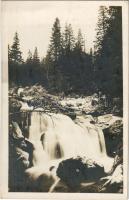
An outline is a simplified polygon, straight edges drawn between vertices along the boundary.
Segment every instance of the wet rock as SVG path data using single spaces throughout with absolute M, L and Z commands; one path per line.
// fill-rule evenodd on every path
M 98 105 L 98 99 L 92 99 L 91 104 L 93 106 Z
M 56 176 L 55 169 L 57 167 L 51 165 L 46 167 L 43 166 L 45 165 L 41 165 L 39 166 L 35 166 L 27 169 L 25 172 L 26 177 L 27 181 L 27 189 L 31 192 L 55 192 L 55 188 L 57 189 L 56 187 L 59 187 L 58 190 L 60 187 L 60 179 Z
M 18 192 L 22 191 L 26 191 L 26 187 L 27 187 L 26 183 L 25 170 L 31 167 L 32 167 L 33 163 L 32 164 L 34 145 L 33 147 L 32 143 L 27 140 L 25 140 L 19 127 L 17 123 L 16 122 L 12 122 L 12 126 L 10 131 L 9 132 L 9 191 L 14 192 L 14 191 Z
M 104 132 L 105 139 L 107 152 L 109 156 L 113 156 L 118 155 L 122 161 L 123 159 L 123 123 L 121 119 L 119 119 L 115 121 L 107 128 L 106 128 L 103 130 Z
M 22 104 L 20 102 L 13 98 L 10 98 L 9 103 L 9 111 L 13 113 L 14 112 L 19 112 L 22 106 Z
M 116 120 L 111 126 L 110 124 L 109 130 L 109 134 L 113 137 L 118 137 L 116 136 L 120 137 L 123 137 L 123 124 L 122 120 Z
M 10 132 L 15 139 L 17 139 L 24 138 L 21 130 L 17 122 L 12 121 L 12 124 L 11 123 L 10 126 L 12 125 L 12 132 L 10 130 Z
M 119 193 L 122 193 L 123 189 L 123 168 L 122 164 L 119 164 L 114 170 L 112 174 L 109 176 L 104 177 L 100 180 L 103 181 L 101 180 L 105 180 L 105 182 L 102 186 L 101 192 L 102 192 L 117 193 L 115 192 Z
M 60 177 L 62 181 L 64 181 L 68 186 L 73 188 L 79 186 L 79 185 L 83 180 L 84 182 L 84 178 L 85 168 L 83 163 L 76 159 L 71 159 L 73 158 L 62 161 L 59 165 L 58 170 L 57 168 L 57 173 L 58 177 Z
M 15 192 L 25 191 L 26 185 L 25 175 L 24 173 L 27 168 L 29 168 L 30 165 L 29 154 L 27 151 L 23 150 L 23 145 L 25 149 L 25 145 L 27 144 L 23 143 L 23 139 L 17 139 L 13 138 L 11 139 L 10 137 L 9 142 L 9 191 L 13 192 L 17 191 Z
M 105 175 L 104 168 L 104 167 L 93 160 L 91 159 L 84 159 L 83 157 L 82 161 L 85 166 L 85 179 L 89 181 L 98 181 L 101 177 Z
M 117 97 L 118 98 L 113 98 L 113 101 L 112 99 L 113 102 L 112 101 L 113 106 L 113 107 L 112 111 L 114 115 L 123 116 L 123 103 L 122 99 L 121 99 Z
M 27 181 L 27 187 L 30 192 L 49 192 L 49 190 L 52 185 L 52 183 L 53 185 L 55 181 L 52 175 L 51 177 L 51 174 L 43 173 L 39 176 L 33 177 L 33 174 L 30 178 L 29 175 L 29 169 L 26 173 Z
M 20 87 L 19 87 L 17 92 L 18 96 L 23 97 L 24 95 L 24 88 Z
M 44 88 L 40 85 L 36 85 L 38 84 L 32 86 L 26 87 L 25 87 L 23 92 L 24 96 L 29 97 L 35 97 L 40 98 L 45 94 L 47 94 L 47 92 L 45 88 Z
M 87 159 L 89 160 L 83 158 L 77 157 L 78 158 L 73 158 L 67 159 L 61 162 L 58 167 L 57 170 L 57 176 L 69 186 L 70 188 L 74 188 L 74 189 L 80 186 L 80 182 L 81 183 L 85 181 L 96 181 L 100 179 L 101 177 L 105 175 L 104 171 L 104 167 L 99 165 L 92 160 Z
M 92 115 L 94 117 L 98 117 L 100 114 L 97 110 L 93 111 L 95 110 L 88 112 L 83 111 L 83 114 L 90 115 Z
M 119 123 L 122 123 L 122 118 L 120 117 L 115 116 L 112 114 L 104 114 L 106 115 L 102 115 L 97 118 L 97 126 L 101 127 L 103 129 L 109 128 L 110 127 L 114 125 L 115 125 L 114 123 L 116 123 L 116 127 L 117 126 L 118 126 Z
M 75 122 L 78 122 L 83 124 L 84 123 L 89 125 L 90 124 L 95 124 L 95 118 L 91 115 L 84 115 L 82 116 L 77 116 Z
M 85 193 L 122 193 L 123 191 L 123 168 L 122 164 L 119 164 L 112 172 L 109 176 L 106 176 L 99 179 L 100 180 L 96 182 L 86 183 L 82 183 L 80 188 L 80 192 Z
M 65 114 L 67 114 L 67 116 L 68 116 L 73 120 L 77 119 L 76 118 L 76 113 L 74 112 L 69 112 Z
M 72 192 L 71 188 L 69 188 L 61 179 L 55 187 L 53 191 L 51 191 L 55 193 L 56 192 L 60 192 L 67 193 Z

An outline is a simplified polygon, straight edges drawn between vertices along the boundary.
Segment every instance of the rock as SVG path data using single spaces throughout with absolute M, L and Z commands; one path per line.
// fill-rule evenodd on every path
M 68 193 L 73 191 L 71 190 L 61 179 L 55 187 L 54 187 L 53 191 L 50 191 L 55 193 L 56 192 L 63 192 Z
M 118 165 L 123 163 L 123 148 L 121 154 L 119 153 L 115 156 L 114 160 L 113 169 L 114 170 Z
M 37 172 L 34 167 L 32 168 L 28 168 L 30 169 L 26 170 L 27 183 L 27 187 L 30 192 L 49 192 L 50 187 L 54 184 L 55 180 L 53 176 L 52 177 L 51 172 L 42 172 L 40 175 L 36 174 Z
M 96 122 L 94 117 L 91 116 L 93 115 L 84 115 L 82 116 L 76 116 L 75 123 L 79 124 L 85 127 L 95 128 L 95 124 Z
M 63 181 L 70 187 L 74 188 L 78 186 L 79 186 L 79 185 L 83 180 L 84 182 L 84 176 L 85 168 L 83 163 L 76 159 L 71 158 L 66 160 L 65 160 L 60 163 L 59 166 L 57 170 L 57 176 Z
M 113 98 L 112 105 L 113 103 L 113 113 L 116 115 L 123 116 L 123 103 L 122 99 L 118 98 Z
M 39 98 L 43 96 L 43 95 L 48 93 L 47 92 L 45 89 L 46 88 L 44 88 L 40 85 L 32 85 L 34 86 L 25 87 L 23 94 L 24 92 L 24 96 L 28 97 L 29 96 L 34 97 L 38 97 Z
M 53 192 L 59 189 L 60 187 L 60 186 L 63 187 L 64 183 L 62 186 L 61 185 L 60 180 L 56 175 L 56 166 L 51 166 L 51 164 L 50 163 L 45 166 L 45 162 L 44 165 L 34 166 L 30 168 L 28 168 L 25 172 L 27 180 L 27 187 L 30 192 Z M 58 186 L 59 188 L 57 188 Z
M 107 152 L 109 156 L 113 156 L 118 155 L 122 161 L 123 159 L 123 123 L 121 118 L 117 118 L 117 116 L 115 121 L 114 119 L 114 122 L 110 124 L 107 128 L 103 129 L 104 134 L 105 138 Z
M 83 111 L 84 114 L 88 115 L 92 115 L 94 117 L 98 117 L 100 114 L 97 110 L 93 111 L 95 110 L 88 112 Z
M 104 114 L 106 115 L 102 115 L 97 118 L 97 126 L 102 127 L 100 128 L 104 129 L 111 127 L 115 122 L 118 126 L 118 123 L 122 123 L 122 117 L 118 117 L 111 114 Z
M 77 105 L 78 107 L 83 105 L 82 104 L 81 102 L 77 102 Z
M 81 184 L 80 191 L 82 193 L 99 193 L 99 186 L 97 182 L 97 184 L 92 182 L 92 184 L 86 184 L 88 183 L 84 184 Z
M 73 120 L 77 119 L 76 118 L 76 113 L 74 112 L 69 112 L 65 114 L 68 116 Z
M 12 125 L 13 129 L 12 134 L 15 139 L 17 139 L 24 138 L 21 130 L 17 122 L 12 121 Z
M 78 157 L 77 158 L 73 158 L 67 159 L 61 162 L 58 167 L 57 170 L 57 176 L 63 181 L 71 188 L 75 188 L 74 189 L 80 186 L 80 182 L 81 183 L 87 180 L 88 181 L 96 181 L 100 179 L 105 174 L 104 171 L 104 167 L 101 166 L 96 163 L 92 160 L 88 160 Z
M 29 159 L 29 155 L 25 150 L 24 152 L 21 148 L 17 147 L 15 148 L 16 152 L 16 157 L 17 155 L 16 160 L 17 160 L 19 165 L 21 165 L 21 168 L 23 168 L 23 170 L 28 168 L 30 164 Z
M 118 184 L 123 182 L 123 167 L 121 164 L 117 166 L 111 176 L 109 176 L 101 178 L 101 180 L 107 180 L 103 186 L 105 186 L 109 184 L 110 182 L 111 185 L 115 183 L 117 183 Z
M 118 137 L 116 136 L 123 137 L 123 124 L 122 120 L 116 120 L 111 126 L 110 124 L 109 131 L 109 132 L 112 137 Z
M 17 92 L 18 96 L 23 97 L 24 95 L 24 88 L 20 87 L 19 88 Z
M 110 175 L 110 176 L 103 177 L 97 182 L 86 183 L 82 183 L 80 188 L 80 192 L 87 193 L 122 193 L 123 191 L 123 167 L 120 163 L 120 165 L 118 165 Z
M 24 173 L 26 169 L 30 167 L 30 156 L 28 152 L 23 149 L 26 148 L 26 145 L 23 138 L 19 139 L 16 139 L 10 136 L 12 138 L 9 138 L 9 191 L 13 192 L 17 191 L 15 192 L 25 191 L 26 188 L 26 184 L 25 173 Z
M 98 99 L 92 99 L 91 104 L 93 106 L 98 105 Z
M 121 164 L 117 166 L 112 174 L 109 176 L 101 178 L 101 180 L 106 180 L 106 181 L 102 186 L 101 192 L 102 190 L 102 192 L 117 193 L 122 193 L 123 189 L 123 167 Z
M 85 167 L 85 180 L 92 181 L 98 181 L 101 177 L 105 175 L 104 168 L 104 166 L 91 159 L 81 158 L 80 159 L 84 165 Z
M 9 103 L 9 110 L 12 114 L 14 112 L 19 112 L 22 106 L 22 104 L 20 102 L 13 98 L 10 98 Z

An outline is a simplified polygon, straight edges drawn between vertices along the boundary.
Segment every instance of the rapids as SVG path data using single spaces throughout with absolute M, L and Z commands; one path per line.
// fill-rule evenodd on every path
M 33 160 L 34 166 L 40 167 L 46 165 L 47 167 L 50 163 L 55 162 L 53 163 L 59 162 L 59 160 L 65 159 L 78 156 L 94 159 L 95 161 L 104 166 L 105 172 L 109 172 L 113 164 L 113 159 L 108 157 L 106 151 L 105 141 L 103 131 L 99 128 L 89 122 L 85 117 L 81 116 L 77 118 L 76 122 L 67 116 L 62 114 L 45 114 L 39 111 L 35 111 L 31 113 L 31 124 L 29 128 L 29 135 L 28 139 L 34 144 L 35 149 L 33 155 Z

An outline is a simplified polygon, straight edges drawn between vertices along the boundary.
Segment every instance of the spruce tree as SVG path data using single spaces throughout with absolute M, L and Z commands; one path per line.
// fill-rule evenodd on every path
M 49 79 L 51 87 L 55 88 L 59 88 L 59 82 L 58 84 L 60 77 L 60 61 L 62 54 L 62 37 L 60 24 L 60 20 L 57 18 L 56 18 L 52 28 L 52 35 L 51 35 L 49 47 L 47 52 L 46 59 L 45 58 L 47 65 L 46 69 L 47 75 L 47 79 L 49 76 Z
M 22 53 L 20 49 L 20 43 L 17 31 L 15 34 L 13 43 L 10 50 L 10 58 L 12 61 L 13 62 L 17 64 L 22 64 L 23 62 Z
M 81 31 L 81 29 L 79 29 L 78 32 L 76 44 L 75 46 L 76 50 L 80 51 L 81 53 L 84 49 L 84 41 Z
M 98 24 L 96 40 L 95 47 L 95 59 L 96 75 L 95 80 L 97 84 L 99 90 L 100 90 L 104 93 L 113 97 L 115 96 L 120 97 L 122 94 L 122 12 L 121 7 L 114 7 L 112 6 L 108 8 L 101 8 L 100 11 L 98 20 Z
M 53 62 L 51 57 L 51 53 L 48 49 L 47 54 L 43 61 L 44 68 L 47 80 L 49 81 L 49 77 L 51 76 L 52 69 L 51 69 L 53 65 L 52 64 Z
M 38 54 L 38 50 L 36 46 L 34 51 L 33 58 L 33 65 L 35 65 L 35 67 L 40 65 L 40 59 Z
M 23 63 L 22 53 L 20 49 L 20 43 L 19 39 L 17 31 L 14 36 L 13 43 L 10 49 L 10 46 L 8 46 L 8 62 L 9 66 L 8 64 L 9 72 L 9 78 L 10 84 L 14 83 L 17 84 L 21 84 L 23 78 L 24 64 L 23 66 L 24 61 Z
M 112 87 L 112 89 L 111 91 L 109 90 L 112 96 L 116 96 L 121 98 L 122 99 L 123 88 L 122 69 L 122 8 L 119 6 L 112 6 L 110 7 L 109 8 L 109 25 L 107 33 L 105 39 L 106 48 L 105 49 L 109 61 L 110 71 L 110 86 L 108 87 Z
M 67 24 L 66 23 L 65 28 L 63 36 L 64 36 L 63 39 L 64 37 L 63 41 L 63 45 L 65 54 L 70 54 L 73 50 L 75 46 L 75 39 L 73 33 L 72 25 L 71 24 Z
M 58 18 L 56 18 L 52 28 L 52 33 L 50 41 L 49 50 L 50 53 L 53 61 L 56 62 L 58 61 L 60 54 L 61 56 L 62 48 L 62 40 L 61 31 L 60 22 Z
M 8 64 L 12 63 L 11 62 L 11 52 L 10 45 L 8 45 Z
M 33 60 L 32 52 L 29 50 L 28 52 L 28 56 L 26 60 L 27 65 L 28 64 L 32 64 Z
M 98 21 L 96 31 L 96 35 L 95 46 L 95 50 L 96 54 L 101 54 L 101 52 L 103 45 L 103 40 L 105 36 L 108 26 L 108 18 L 109 20 L 108 15 L 108 8 L 104 6 L 100 6 L 98 16 Z

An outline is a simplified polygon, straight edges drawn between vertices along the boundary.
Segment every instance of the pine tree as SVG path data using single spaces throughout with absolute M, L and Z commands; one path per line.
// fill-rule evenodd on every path
M 73 34 L 73 30 L 71 24 L 67 25 L 66 23 L 65 28 L 64 35 L 63 39 L 64 37 L 63 41 L 63 45 L 65 54 L 68 54 L 73 51 L 73 50 L 75 46 L 75 39 Z
M 46 65 L 45 69 L 46 67 L 47 78 L 49 78 L 50 83 L 51 87 L 52 87 L 56 88 L 60 86 L 58 84 L 60 77 L 60 60 L 63 52 L 62 41 L 62 37 L 60 24 L 60 20 L 57 18 L 56 18 L 52 28 L 52 35 L 51 35 L 49 47 L 47 53 L 45 60 Z
M 51 53 L 48 49 L 47 54 L 43 61 L 44 68 L 46 75 L 47 80 L 49 81 L 49 76 L 51 75 L 52 69 L 50 69 L 54 66 L 52 64 L 53 62 L 51 58 Z
M 105 56 L 106 54 L 105 50 L 106 46 L 105 43 L 105 39 L 108 28 L 109 17 L 108 8 L 104 6 L 100 6 L 99 12 L 98 15 L 98 21 L 96 31 L 96 38 L 94 46 L 95 53 L 94 51 L 95 57 L 94 62 L 95 76 L 95 80 L 94 80 L 96 84 L 98 89 L 103 91 L 105 90 L 105 86 L 106 76 L 108 76 L 106 63 L 108 62 L 107 56 Z
M 75 46 L 76 50 L 77 50 L 81 52 L 84 50 L 84 41 L 81 31 L 81 29 L 79 29 L 78 32 L 76 46 L 75 44 L 76 48 Z
M 23 63 L 22 53 L 20 49 L 20 41 L 19 43 L 18 33 L 16 32 L 14 37 L 14 41 L 11 47 L 10 52 L 10 58 L 12 61 L 13 62 L 17 64 L 19 64 Z
M 8 45 L 8 62 L 10 65 L 11 61 L 11 52 L 10 45 Z
M 26 62 L 28 64 L 32 64 L 33 60 L 32 52 L 29 50 L 28 52 L 28 56 Z
M 58 18 L 56 18 L 55 22 L 54 22 L 52 30 L 52 34 L 49 46 L 46 57 L 45 56 L 43 66 L 48 82 L 49 82 L 49 86 L 52 90 L 57 91 L 62 91 L 62 90 L 68 94 L 68 93 L 72 91 L 74 92 L 85 89 L 87 92 L 89 89 L 91 81 L 92 65 L 91 56 L 85 53 L 84 48 L 84 40 L 80 29 L 78 33 L 77 41 L 76 41 L 73 33 L 72 26 L 71 24 L 66 24 L 65 27 L 63 34 L 61 33 L 60 22 Z
M 99 89 L 103 92 L 108 95 L 115 96 L 119 96 L 119 98 L 122 94 L 122 14 L 121 7 L 114 7 L 112 6 L 107 9 L 108 8 L 101 8 L 101 12 L 99 13 L 97 35 L 97 39 L 95 45 L 96 49 L 95 50 L 95 58 L 96 76 L 95 80 L 97 84 Z
M 100 6 L 99 11 L 98 21 L 96 31 L 97 32 L 96 35 L 95 47 L 95 51 L 97 54 L 101 54 L 101 50 L 103 46 L 103 40 L 107 30 L 108 26 L 108 18 L 109 20 L 108 15 L 108 8 L 104 6 Z
M 9 78 L 10 84 L 14 83 L 17 84 L 21 84 L 23 77 L 24 66 L 24 62 L 22 57 L 22 53 L 20 49 L 20 43 L 17 31 L 14 36 L 13 43 L 10 48 L 9 44 L 8 47 L 8 62 L 9 66 L 8 64 L 9 72 Z
M 38 50 L 36 46 L 34 51 L 33 58 L 33 65 L 35 65 L 35 67 L 40 65 L 40 59 L 38 54 Z
M 58 18 L 56 18 L 52 28 L 52 35 L 50 40 L 49 51 L 51 55 L 52 60 L 55 62 L 57 62 L 59 58 L 60 54 L 61 56 L 62 48 L 62 40 L 61 31 L 60 22 Z
M 107 57 L 109 58 L 109 65 L 107 66 L 111 66 L 110 73 L 111 71 L 110 80 L 110 85 L 112 88 L 111 92 L 109 89 L 109 91 L 112 96 L 116 96 L 121 98 L 122 99 L 123 88 L 122 69 L 122 8 L 119 6 L 113 6 L 109 7 L 109 26 L 105 39 L 106 48 L 105 49 L 107 53 Z

